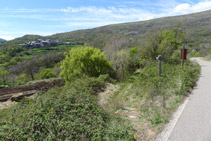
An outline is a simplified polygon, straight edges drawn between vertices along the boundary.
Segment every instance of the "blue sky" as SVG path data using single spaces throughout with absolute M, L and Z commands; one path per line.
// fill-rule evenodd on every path
M 66 32 L 81 29 L 85 29 L 97 27 L 110 24 L 139 21 L 147 20 L 162 17 L 186 14 L 203 11 L 211 9 L 211 0 L 0 0 L 0 37 L 8 40 L 28 34 L 49 35 L 57 33 Z

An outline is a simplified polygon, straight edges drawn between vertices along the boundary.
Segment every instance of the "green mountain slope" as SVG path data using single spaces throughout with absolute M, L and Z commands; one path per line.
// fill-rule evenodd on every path
M 111 44 L 116 41 L 123 40 L 119 48 L 124 48 L 129 46 L 127 45 L 133 46 L 140 45 L 144 41 L 146 34 L 149 34 L 154 31 L 162 28 L 167 29 L 180 24 L 182 29 L 186 34 L 187 41 L 189 46 L 196 49 L 201 48 L 210 48 L 211 41 L 209 39 L 211 36 L 211 10 L 203 12 L 186 15 L 169 17 L 155 19 L 146 21 L 117 24 L 111 25 L 95 28 L 93 29 L 81 30 L 70 32 L 55 34 L 51 36 L 47 36 L 44 38 L 48 38 L 56 40 L 64 41 L 68 41 L 81 42 L 101 48 L 105 48 Z M 39 36 L 32 36 L 28 35 L 21 38 L 17 38 L 11 42 L 22 43 L 28 41 L 32 39 L 43 38 Z

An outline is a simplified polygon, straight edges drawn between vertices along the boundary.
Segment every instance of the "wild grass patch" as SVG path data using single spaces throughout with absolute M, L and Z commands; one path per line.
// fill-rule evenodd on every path
M 149 64 L 137 74 L 131 76 L 118 83 L 120 87 L 119 90 L 114 93 L 110 98 L 108 103 L 110 103 L 104 107 L 111 112 L 117 113 L 119 110 L 130 114 L 130 111 L 126 110 L 132 108 L 139 112 L 140 112 L 139 119 L 139 125 L 134 125 L 137 126 L 147 124 L 147 128 L 148 128 L 157 133 L 162 130 L 163 126 L 167 123 L 169 118 L 170 118 L 172 113 L 178 106 L 183 100 L 187 94 L 194 87 L 199 76 L 200 68 L 198 64 L 194 64 L 187 61 L 184 68 L 182 68 L 180 63 L 168 63 L 164 62 L 162 65 L 162 74 L 161 78 L 158 74 L 157 62 L 152 62 Z M 146 137 L 141 139 L 149 139 L 148 133 L 148 129 L 140 129 L 139 133 L 140 132 L 146 133 Z M 126 116 L 122 115 L 125 119 L 130 120 L 126 114 Z

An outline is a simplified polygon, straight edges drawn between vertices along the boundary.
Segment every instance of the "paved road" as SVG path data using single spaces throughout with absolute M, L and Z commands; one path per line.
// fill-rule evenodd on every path
M 199 63 L 202 69 L 201 71 L 201 75 L 197 84 L 197 86 L 193 91 L 185 108 L 177 122 L 176 125 L 173 130 L 168 139 L 168 141 L 211 141 L 211 62 L 200 60 L 202 59 L 196 58 L 192 58 L 195 60 Z

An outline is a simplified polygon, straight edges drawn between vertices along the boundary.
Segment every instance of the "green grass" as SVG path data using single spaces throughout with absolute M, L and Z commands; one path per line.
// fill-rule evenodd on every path
M 29 59 L 33 57 L 32 55 L 23 55 L 25 56 L 20 56 L 21 59 Z
M 0 41 L 0 46 L 6 45 L 6 42 L 4 41 Z
M 30 54 L 35 55 L 49 52 L 50 51 L 60 51 L 73 48 L 78 47 L 78 45 L 59 45 L 61 46 L 52 47 L 48 47 L 34 48 L 29 50 Z
M 172 113 L 178 106 L 183 100 L 189 91 L 194 87 L 197 80 L 199 76 L 200 71 L 200 67 L 196 64 L 192 64 L 191 62 L 186 62 L 184 70 L 179 63 L 162 63 L 162 77 L 159 77 L 158 74 L 157 62 L 153 62 L 149 64 L 137 74 L 135 74 L 118 83 L 120 87 L 119 90 L 112 95 L 109 100 L 109 104 L 104 107 L 111 112 L 116 112 L 119 110 L 123 110 L 130 108 L 136 109 L 137 112 L 140 112 L 140 116 L 139 121 L 141 125 L 147 124 L 148 128 L 149 129 L 156 134 L 163 129 L 164 125 L 168 122 L 168 120 L 171 116 Z M 143 129 L 141 132 L 146 133 L 146 140 L 153 139 L 147 135 L 147 130 Z M 127 116 L 123 118 L 128 119 Z

